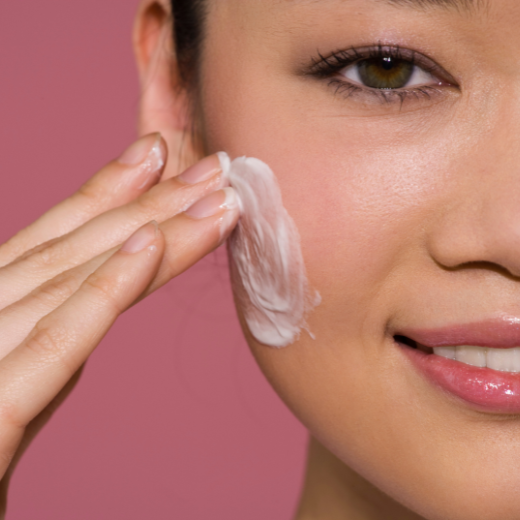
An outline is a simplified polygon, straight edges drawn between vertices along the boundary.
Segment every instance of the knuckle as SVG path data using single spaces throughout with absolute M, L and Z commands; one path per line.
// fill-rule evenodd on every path
M 155 216 L 160 212 L 159 201 L 149 191 L 140 197 L 136 201 L 136 205 L 139 212 L 148 219 L 151 219 Z
M 38 260 L 40 264 L 44 267 L 50 266 L 54 266 L 58 262 L 64 257 L 70 256 L 73 252 L 70 247 L 69 243 L 65 240 L 61 241 L 58 241 L 49 247 L 45 248 L 40 252 Z
M 8 427 L 14 428 L 23 432 L 28 424 L 21 420 L 18 408 L 10 400 L 4 399 L 0 404 L 0 423 L 3 428 Z M 0 466 L 6 467 L 10 464 L 14 455 L 14 451 L 2 449 L 0 452 Z
M 108 307 L 116 314 L 121 314 L 124 310 L 119 303 L 115 294 L 117 282 L 111 279 L 98 275 L 94 273 L 85 281 L 84 285 L 104 307 Z
M 100 185 L 96 178 L 94 178 L 89 180 L 79 188 L 77 192 L 73 196 L 73 198 L 79 199 L 90 207 L 97 207 L 103 202 L 106 197 L 106 192 Z
M 17 258 L 17 262 L 21 262 L 26 260 L 31 257 L 39 254 L 45 249 L 54 245 L 59 239 L 52 239 L 52 240 L 45 242 L 27 250 L 21 255 Z
M 78 280 L 66 272 L 60 275 L 42 285 L 33 292 L 32 297 L 36 301 L 41 302 L 44 306 L 55 307 L 59 305 L 69 298 L 77 289 L 79 285 Z
M 58 326 L 50 327 L 40 323 L 35 326 L 32 333 L 27 339 L 24 346 L 27 350 L 32 351 L 40 359 L 52 360 L 63 359 L 66 348 L 71 342 L 72 339 L 68 333 Z
M 53 245 L 46 247 L 32 253 L 27 260 L 41 268 L 46 268 L 56 264 L 59 259 L 61 255 L 59 254 L 55 245 Z
M 73 376 L 77 369 L 73 354 L 70 347 L 77 343 L 77 338 L 69 331 L 64 327 L 53 325 L 51 326 L 43 323 L 45 318 L 34 327 L 31 335 L 24 341 L 24 348 L 31 352 L 35 355 L 36 359 L 35 365 L 50 365 L 59 366 L 60 370 L 64 370 L 69 378 Z
M 68 379 L 74 375 L 78 368 L 74 349 L 73 347 L 80 341 L 74 329 L 63 324 L 52 322 L 51 324 L 47 318 L 44 318 L 37 323 L 28 337 L 23 344 L 24 349 L 30 352 L 35 356 L 34 365 L 40 368 L 51 366 L 57 367 L 62 371 L 66 373 Z
M 63 258 L 68 258 L 73 257 L 74 252 L 67 240 L 57 239 L 53 239 L 53 240 L 39 246 L 28 252 L 21 260 L 27 261 L 37 268 L 44 269 L 55 267 L 59 263 L 63 261 Z

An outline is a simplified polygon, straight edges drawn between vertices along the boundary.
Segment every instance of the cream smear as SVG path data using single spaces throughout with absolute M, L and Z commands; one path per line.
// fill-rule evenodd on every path
M 307 313 L 321 301 L 320 295 L 309 287 L 300 244 L 300 238 L 296 225 L 283 205 L 280 189 L 275 176 L 267 164 L 255 158 L 240 157 L 231 161 L 226 153 L 220 151 L 219 156 L 224 176 L 239 195 L 241 214 L 239 222 L 230 239 L 231 259 L 240 277 L 247 297 L 241 302 L 246 322 L 252 334 L 259 342 L 272 347 L 284 347 L 294 342 L 299 336 L 302 329 L 306 329 L 312 337 L 305 320 Z

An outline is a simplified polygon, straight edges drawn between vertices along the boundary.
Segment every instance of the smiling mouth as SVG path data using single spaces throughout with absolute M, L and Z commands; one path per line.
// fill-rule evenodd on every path
M 434 386 L 463 401 L 476 410 L 496 414 L 511 414 L 520 415 L 520 317 L 513 316 L 471 323 L 453 325 L 439 328 L 417 329 L 402 329 L 393 334 L 393 342 L 421 375 Z
M 408 347 L 419 350 L 425 353 L 438 356 L 472 366 L 482 368 L 487 368 L 501 372 L 520 373 L 520 347 L 506 348 L 494 348 L 469 345 L 445 346 L 432 348 L 422 345 L 414 340 L 404 336 L 397 335 L 393 338 L 397 342 Z

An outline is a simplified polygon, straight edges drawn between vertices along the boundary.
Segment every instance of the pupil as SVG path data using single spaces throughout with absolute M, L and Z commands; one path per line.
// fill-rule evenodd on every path
M 386 57 L 382 59 L 382 68 L 386 70 L 391 70 L 394 66 L 393 59 L 390 57 Z

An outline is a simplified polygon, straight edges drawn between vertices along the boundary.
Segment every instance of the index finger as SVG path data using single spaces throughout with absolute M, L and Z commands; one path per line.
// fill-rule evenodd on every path
M 66 234 L 79 227 L 93 218 L 111 209 L 127 204 L 148 190 L 159 181 L 167 156 L 166 145 L 160 134 L 156 133 L 145 136 L 134 143 L 118 158 L 105 166 L 84 184 L 75 193 L 52 208 L 27 227 L 22 230 L 0 247 L 0 267 L 8 264 L 39 245 Z

